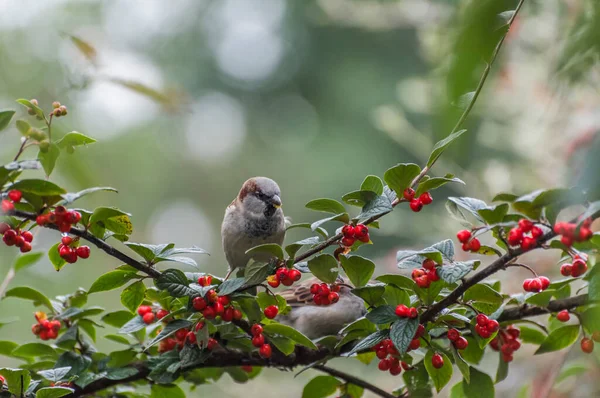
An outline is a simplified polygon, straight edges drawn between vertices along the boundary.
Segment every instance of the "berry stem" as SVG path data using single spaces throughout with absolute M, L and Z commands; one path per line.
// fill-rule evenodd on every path
M 376 386 L 356 377 L 325 365 L 316 365 L 312 367 L 323 372 L 342 379 L 349 383 L 354 384 L 372 392 L 378 396 L 385 398 L 397 398 L 397 397 L 381 389 Z
M 518 263 L 511 263 L 509 264 L 508 264 L 504 267 L 505 269 L 511 267 L 520 267 L 524 268 L 528 270 L 533 274 L 535 278 L 538 278 L 539 274 L 538 276 L 537 272 L 530 267 L 524 264 Z

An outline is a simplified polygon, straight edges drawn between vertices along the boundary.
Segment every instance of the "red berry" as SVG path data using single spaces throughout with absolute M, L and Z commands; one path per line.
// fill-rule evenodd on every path
M 80 221 L 82 216 L 80 215 L 82 214 L 77 211 L 71 211 L 69 214 L 69 219 L 68 221 L 72 224 L 76 224 Z
M 419 324 L 415 333 L 415 334 L 414 338 L 418 338 L 423 336 L 425 333 L 425 327 L 421 324 Z
M 151 324 L 155 319 L 155 315 L 151 312 L 147 313 L 146 312 L 143 316 L 143 322 L 147 324 Z
M 425 271 L 422 269 L 414 268 L 411 274 L 412 279 L 415 280 L 420 277 L 424 276 L 425 275 Z
M 393 363 L 389 370 L 389 371 L 391 375 L 395 376 L 399 375 L 402 371 L 402 368 L 400 364 L 398 363 Z
M 458 330 L 454 329 L 449 329 L 447 335 L 447 336 L 450 341 L 456 341 L 460 336 L 461 338 L 460 333 Z
M 556 318 L 561 322 L 566 322 L 570 320 L 570 316 L 568 311 L 567 310 L 563 310 L 559 312 L 558 311 Z
M 277 269 L 275 274 L 277 278 L 281 281 L 282 281 L 288 278 L 288 269 L 285 267 L 281 267 Z
M 534 225 L 530 220 L 524 219 L 520 219 L 518 223 L 520 229 L 525 233 L 531 231 Z
M 431 270 L 435 269 L 436 264 L 434 260 L 430 259 L 425 259 L 422 264 L 423 268 L 427 270 Z
M 564 245 L 568 247 L 572 246 L 573 242 L 573 238 L 565 235 L 563 235 L 560 240 Z
M 33 240 L 33 234 L 29 231 L 25 231 L 21 233 L 21 235 L 24 239 L 27 242 L 31 243 Z
M 483 338 L 486 339 L 490 337 L 492 333 L 487 327 L 480 327 L 478 334 Z
M 317 283 L 311 285 L 310 290 L 311 294 L 315 295 L 319 293 L 319 284 L 315 284 Z
M 535 240 L 543 235 L 543 230 L 540 228 L 536 226 L 534 226 L 531 231 L 531 235 Z
M 423 203 L 418 199 L 414 199 L 410 201 L 409 206 L 413 212 L 419 212 L 421 211 L 423 207 Z
M 46 224 L 47 222 L 47 217 L 44 215 L 40 215 L 36 217 L 36 224 L 42 226 Z
M 259 348 L 259 355 L 263 358 L 270 358 L 272 354 L 272 349 L 270 345 L 269 344 L 265 344 Z
M 550 279 L 544 276 L 540 276 L 538 279 L 540 280 L 541 284 L 541 290 L 545 290 L 549 287 L 550 283 Z
M 520 330 L 513 327 L 514 326 L 509 326 L 508 330 L 507 328 L 507 332 L 513 339 L 517 339 L 520 335 Z
M 512 228 L 509 232 L 507 239 L 508 243 L 512 246 L 516 246 L 520 244 L 523 238 L 523 231 L 519 228 Z
M 224 307 L 221 303 L 217 302 L 213 304 L 213 308 L 215 312 L 216 315 L 222 315 L 224 312 Z
M 20 252 L 22 253 L 26 253 L 32 250 L 32 244 L 26 241 L 20 246 Z
M 207 303 L 205 299 L 201 297 L 194 297 L 192 301 L 193 308 L 197 311 L 201 311 L 207 308 Z
M 561 265 L 560 270 L 561 275 L 566 276 L 570 276 L 572 272 L 572 265 L 567 263 Z
M 331 292 L 328 296 L 328 300 L 332 303 L 337 303 L 339 300 L 339 294 L 335 292 Z
M 8 192 L 8 196 L 12 201 L 16 203 L 20 202 L 22 195 L 21 191 L 16 190 L 12 190 Z
M 168 315 L 169 315 L 169 311 L 168 311 L 164 309 L 160 309 L 157 313 L 157 319 L 161 319 Z
M 11 246 L 15 245 L 17 236 L 17 232 L 12 229 L 10 229 L 5 232 L 3 236 L 3 240 L 7 246 Z
M 211 350 L 218 345 L 218 341 L 213 338 L 209 338 L 207 344 L 207 349 L 210 350 Z
M 434 368 L 439 369 L 443 367 L 444 363 L 443 357 L 437 353 L 433 355 L 432 360 L 432 364 Z
M 90 254 L 90 248 L 87 246 L 79 246 L 81 247 L 77 247 L 76 252 L 77 256 L 81 258 L 85 259 L 89 258 Z
M 370 241 L 370 237 L 368 233 L 365 235 L 357 238 L 358 240 L 364 243 L 368 243 Z
M 411 366 L 407 363 L 403 361 L 401 363 L 402 368 L 406 371 L 410 370 L 411 368 Z
M 11 229 L 10 225 L 6 223 L 2 222 L 0 222 L 0 234 L 3 234 L 7 231 Z
M 255 347 L 260 348 L 265 342 L 264 335 L 262 334 L 258 334 L 252 338 L 252 345 Z
M 354 235 L 357 239 L 368 236 L 369 231 L 367 226 L 366 226 L 362 224 L 358 224 L 355 228 Z
M 281 281 L 281 285 L 282 284 L 285 286 L 289 286 L 293 285 L 294 282 L 292 278 L 287 277 Z
M 343 226 L 341 231 L 344 237 L 349 238 L 353 238 L 355 234 L 355 227 L 349 224 Z
M 468 347 L 468 342 L 465 337 L 460 336 L 455 342 L 454 340 L 454 345 L 458 350 L 462 350 Z
M 415 190 L 409 187 L 410 188 L 406 188 L 403 192 L 403 197 L 408 201 L 412 201 L 414 198 L 415 194 Z
M 225 308 L 224 312 L 221 317 L 224 322 L 231 322 L 234 318 L 234 310 L 232 307 L 228 307 L 226 308 Z
M 388 354 L 387 350 L 385 349 L 381 349 L 376 351 L 376 355 L 379 359 L 383 359 L 387 358 Z
M 72 264 L 76 262 L 77 262 L 78 257 L 75 251 L 71 251 L 62 258 L 68 263 L 70 263 Z
M 415 280 L 416 284 L 420 287 L 423 288 L 427 288 L 430 286 L 431 282 L 429 278 L 425 275 L 418 277 Z
M 25 242 L 25 240 L 21 235 L 17 235 L 14 240 L 17 247 L 21 247 Z
M 14 210 L 14 205 L 11 201 L 7 200 L 2 200 L 2 201 L 0 205 L 2 212 L 7 213 Z
M 418 312 L 416 308 L 412 307 L 409 310 L 409 317 L 413 319 L 418 317 Z
M 251 373 L 253 371 L 253 367 L 249 365 L 244 365 L 242 366 L 241 367 L 241 368 L 244 372 L 249 373 Z
M 497 321 L 493 319 L 488 319 L 488 321 L 486 325 L 486 328 L 491 332 L 489 333 L 493 333 L 499 330 L 499 326 L 500 328 L 498 321 Z
M 243 315 L 240 309 L 234 309 L 233 312 L 233 320 L 238 321 L 242 319 Z
M 354 244 L 356 239 L 352 237 L 353 238 L 345 237 L 341 239 L 341 244 L 346 247 L 350 247 Z
M 66 246 L 70 246 L 74 239 L 68 236 L 63 236 L 61 239 L 62 244 Z
M 186 336 L 187 336 L 188 330 L 183 328 L 182 329 L 178 329 L 175 334 L 175 338 L 180 341 L 185 340 Z
M 584 353 L 590 353 L 593 351 L 594 347 L 594 342 L 590 339 L 586 337 L 584 337 L 581 341 L 581 348 Z
M 438 274 L 437 269 L 432 269 L 434 270 L 430 270 L 427 274 L 427 277 L 430 282 L 434 282 L 439 280 L 440 278 Z
M 152 308 L 151 307 L 146 305 L 141 305 L 143 306 L 138 307 L 137 311 L 138 315 L 143 316 L 148 313 L 150 313 L 152 312 Z
M 421 344 L 419 338 L 414 338 L 409 345 L 409 350 L 415 350 L 419 348 Z
M 582 227 L 579 231 L 578 241 L 585 241 L 591 238 L 593 234 L 593 230 L 592 232 L 589 228 L 584 228 Z
M 263 333 L 263 327 L 259 324 L 253 324 L 251 328 L 251 333 L 254 337 Z
M 293 280 L 294 281 L 299 281 L 301 278 L 301 272 L 295 269 L 291 269 L 288 274 L 289 278 Z
M 325 283 L 321 283 L 319 286 L 318 294 L 323 295 L 321 296 L 326 296 L 330 293 L 330 289 L 328 285 Z
M 480 242 L 477 238 L 473 238 L 469 243 L 468 246 L 470 251 L 475 252 L 479 251 L 481 247 L 481 243 Z
M 536 239 L 529 237 L 524 237 L 521 243 L 521 248 L 525 251 L 527 251 L 533 249 L 536 245 L 537 244 Z
M 226 296 L 219 296 L 218 298 L 218 302 L 222 304 L 224 306 L 226 306 L 230 304 L 230 300 L 229 296 L 225 295 Z
M 60 222 L 62 223 L 57 223 L 57 228 L 58 226 L 59 231 L 65 233 L 70 232 L 71 226 L 72 225 L 66 222 Z
M 203 322 L 198 322 L 195 327 L 195 330 L 196 332 L 203 329 L 205 325 L 205 323 Z
M 210 320 L 215 318 L 216 316 L 215 309 L 214 311 L 213 307 L 206 307 L 202 312 L 205 319 L 206 319 Z
M 468 242 L 468 241 L 471 237 L 472 236 L 471 231 L 467 230 L 461 230 L 456 235 L 459 242 L 464 243 Z
M 275 288 L 279 287 L 280 283 L 281 283 L 279 279 L 278 279 L 276 275 L 271 275 L 267 277 L 267 282 L 271 287 Z
M 524 288 L 522 289 L 529 292 L 530 290 L 531 292 L 531 284 L 533 280 L 534 279 L 525 279 L 522 286 Z
M 581 259 L 575 259 L 572 264 L 571 275 L 574 277 L 578 277 L 584 274 L 587 270 L 587 265 L 585 261 Z
M 57 331 L 50 329 L 47 332 L 48 339 L 55 339 L 59 336 L 58 335 Z
M 391 361 L 387 359 L 381 359 L 378 365 L 379 370 L 383 371 L 387 371 L 390 369 L 391 365 Z
M 594 331 L 592 335 L 592 339 L 597 342 L 600 342 L 600 331 Z
M 409 308 L 405 305 L 403 304 L 401 304 L 397 306 L 395 310 L 396 315 L 400 317 L 408 317 L 410 314 Z
M 269 319 L 273 319 L 277 316 L 278 312 L 278 307 L 274 305 L 269 305 L 271 306 L 266 307 L 264 311 L 264 315 Z
M 433 201 L 433 199 L 430 193 L 428 192 L 424 192 L 426 193 L 421 194 L 419 198 L 419 199 L 423 205 L 428 205 L 432 203 Z
M 487 327 L 488 321 L 489 320 L 487 316 L 484 314 L 481 313 L 477 315 L 476 319 L 477 325 L 478 325 L 482 327 Z
M 56 331 L 60 330 L 61 326 L 61 322 L 58 320 L 54 320 L 50 322 L 50 328 L 55 331 Z
M 195 333 L 191 331 L 187 333 L 186 337 L 186 341 L 187 341 L 191 344 L 195 344 L 197 343 L 197 339 Z

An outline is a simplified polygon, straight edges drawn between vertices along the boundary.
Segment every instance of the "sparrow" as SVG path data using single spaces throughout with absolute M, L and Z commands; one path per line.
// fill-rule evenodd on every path
M 365 302 L 359 297 L 354 295 L 348 285 L 340 285 L 339 302 L 325 306 L 317 306 L 313 301 L 313 295 L 310 291 L 311 284 L 322 282 L 314 277 L 301 282 L 291 288 L 277 293 L 284 298 L 292 309 L 289 313 L 279 319 L 280 322 L 292 327 L 299 331 L 311 339 L 316 339 L 324 336 L 335 335 L 345 326 L 363 316 L 367 313 Z
M 285 236 L 285 220 L 281 205 L 281 193 L 278 184 L 271 179 L 264 177 L 253 177 L 244 182 L 237 196 L 226 209 L 221 228 L 222 244 L 226 259 L 229 265 L 229 269 L 225 279 L 229 278 L 234 269 L 243 270 L 251 257 L 256 261 L 268 262 L 272 257 L 269 253 L 258 253 L 251 256 L 246 254 L 246 251 L 256 246 L 269 243 L 282 244 Z

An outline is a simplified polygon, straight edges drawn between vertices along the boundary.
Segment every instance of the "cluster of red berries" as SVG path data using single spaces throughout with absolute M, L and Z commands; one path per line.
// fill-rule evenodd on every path
M 550 280 L 545 276 L 541 276 L 536 278 L 526 279 L 523 282 L 523 289 L 527 292 L 533 292 L 537 293 L 546 290 L 550 284 Z
M 513 359 L 513 353 L 521 347 L 521 343 L 517 340 L 520 335 L 520 329 L 514 328 L 511 324 L 506 330 L 502 329 L 495 338 L 491 340 L 490 345 L 493 349 L 502 353 L 502 360 L 505 362 L 511 362 Z
M 218 296 L 215 290 L 210 289 L 207 293 L 205 298 L 199 296 L 192 299 L 192 305 L 195 310 L 201 312 L 205 319 L 210 320 L 214 319 L 219 315 L 223 321 L 230 322 L 233 320 L 240 320 L 243 316 L 242 312 L 231 305 L 230 297 L 226 295 L 224 296 Z M 201 278 L 210 278 L 208 284 L 202 285 L 205 286 L 210 285 L 211 276 L 199 277 L 199 285 Z
M 66 116 L 67 114 L 67 110 L 66 106 L 62 105 L 58 101 L 54 101 L 52 104 L 53 109 L 52 114 L 55 117 Z
M 15 203 L 17 203 L 21 201 L 22 195 L 21 191 L 16 190 L 12 190 L 8 192 L 8 198 L 10 199 L 3 199 L 0 205 L 3 213 L 7 213 L 14 210 L 15 208 Z
M 481 337 L 485 339 L 489 338 L 493 333 L 499 330 L 500 326 L 498 322 L 494 319 L 490 319 L 484 314 L 481 313 L 477 315 L 476 320 L 475 330 L 477 334 Z
M 71 211 L 67 210 L 64 206 L 56 206 L 55 210 L 45 214 L 39 215 L 36 219 L 36 223 L 41 226 L 49 224 L 55 224 L 58 228 L 60 232 L 66 233 L 70 231 L 72 225 L 77 224 L 81 219 L 81 214 L 76 211 Z
M 282 284 L 285 286 L 290 286 L 301 279 L 301 272 L 294 268 L 290 269 L 284 266 L 277 269 L 274 275 L 267 277 L 267 282 L 271 287 L 276 288 Z
M 440 354 L 436 353 L 432 356 L 432 364 L 434 368 L 439 369 L 443 367 L 444 366 L 444 362 L 443 358 Z
M 71 237 L 67 236 L 63 236 L 60 243 L 57 248 L 60 257 L 69 263 L 74 263 L 80 258 L 85 259 L 89 258 L 91 250 L 89 246 L 83 246 L 73 247 L 72 244 L 78 242 Z
M 21 231 L 18 229 L 12 229 L 9 224 L 5 223 L 0 223 L 0 232 L 3 236 L 2 241 L 8 246 L 14 246 L 19 247 L 20 251 L 24 253 L 31 251 L 32 247 L 31 243 L 33 240 L 33 234 L 29 231 Z
M 593 221 L 590 217 L 582 222 L 581 227 L 577 231 L 577 224 L 573 223 L 563 222 L 559 222 L 555 223 L 553 229 L 556 234 L 561 236 L 561 242 L 565 245 L 569 247 L 575 242 L 582 242 L 592 238 L 593 232 L 590 228 Z
M 259 355 L 263 358 L 270 358 L 272 354 L 272 349 L 269 343 L 265 343 L 265 339 L 263 333 L 263 328 L 260 324 L 255 324 L 251 326 L 252 342 L 252 346 L 259 348 Z
M 520 246 L 522 250 L 527 251 L 535 247 L 537 243 L 537 239 L 544 234 L 542 229 L 534 225 L 532 221 L 525 219 L 520 219 L 518 222 L 518 227 L 515 227 L 510 230 L 507 237 L 507 241 L 510 246 Z
M 463 251 L 477 252 L 481 249 L 481 244 L 478 238 L 472 238 L 471 240 L 472 235 L 471 231 L 467 230 L 461 230 L 456 235 L 458 240 L 462 243 L 462 247 Z
M 149 324 L 153 323 L 156 319 L 160 320 L 169 314 L 169 311 L 162 308 L 155 313 L 153 308 L 147 305 L 143 305 L 137 308 L 137 312 L 142 318 L 144 323 Z
M 411 188 L 406 188 L 403 193 L 403 197 L 409 202 L 409 206 L 413 212 L 419 212 L 422 210 L 423 206 L 431 204 L 433 202 L 433 198 L 429 192 L 422 193 L 418 198 L 415 198 L 415 190 Z
M 452 328 L 448 330 L 447 336 L 448 338 L 452 343 L 456 349 L 461 350 L 465 349 L 468 345 L 468 341 L 461 334 L 457 329 Z
M 379 370 L 383 371 L 387 371 L 394 376 L 401 374 L 402 369 L 409 370 L 411 366 L 404 362 L 399 360 L 400 355 L 397 349 L 395 348 L 391 339 L 385 339 L 373 347 L 372 350 L 376 352 L 376 356 L 380 359 L 378 366 Z
M 342 245 L 346 247 L 350 247 L 354 244 L 356 240 L 366 243 L 370 241 L 369 232 L 368 227 L 363 224 L 359 224 L 355 226 L 348 224 L 343 227 L 341 231 L 343 235 L 341 242 Z
M 46 313 L 42 312 L 36 312 L 34 315 L 38 323 L 32 325 L 32 330 L 33 334 L 37 336 L 42 340 L 47 340 L 56 339 L 58 336 L 58 332 L 61 327 L 61 322 L 57 320 L 48 321 Z
M 576 255 L 573 260 L 572 264 L 568 263 L 562 264 L 560 268 L 560 273 L 564 276 L 569 276 L 578 277 L 582 275 L 587 271 L 588 267 L 586 261 L 578 255 Z
M 440 279 L 439 275 L 438 275 L 435 261 L 430 259 L 423 260 L 423 268 L 418 268 L 413 270 L 411 276 L 413 280 L 419 287 L 424 288 L 429 288 L 430 284 Z
M 419 315 L 418 314 L 417 308 L 413 307 L 409 307 L 403 304 L 399 304 L 395 309 L 395 312 L 397 316 L 404 318 L 415 318 Z
M 175 332 L 174 337 L 170 337 L 163 340 L 159 343 L 158 350 L 161 354 L 162 353 L 176 349 L 181 350 L 186 343 L 186 342 L 190 344 L 195 345 L 197 342 L 196 332 L 200 330 L 205 326 L 204 322 L 200 322 L 194 327 L 195 332 L 189 329 L 185 328 L 180 329 Z M 209 338 L 206 344 L 206 349 L 211 350 L 219 343 L 213 338 Z M 156 331 L 160 334 L 160 329 Z
M 325 306 L 339 302 L 340 295 L 339 297 L 340 286 L 336 284 L 328 285 L 326 283 L 316 284 L 316 283 L 311 285 L 310 291 L 313 296 L 313 301 L 316 305 L 321 306 Z

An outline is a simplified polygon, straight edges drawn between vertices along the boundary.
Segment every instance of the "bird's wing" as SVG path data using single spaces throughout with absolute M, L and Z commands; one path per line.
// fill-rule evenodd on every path
M 315 283 L 321 283 L 316 277 L 312 277 L 299 283 L 292 287 L 283 291 L 278 293 L 280 295 L 284 298 L 291 307 L 297 307 L 301 306 L 314 305 L 313 296 L 310 290 L 311 285 Z

